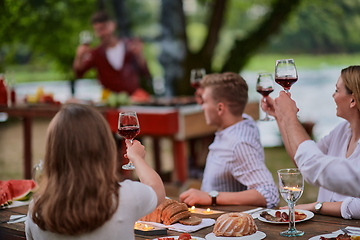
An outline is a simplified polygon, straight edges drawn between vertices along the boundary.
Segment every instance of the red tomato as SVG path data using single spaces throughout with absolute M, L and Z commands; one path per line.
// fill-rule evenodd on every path
M 190 240 L 192 238 L 190 234 L 186 233 L 182 233 L 179 237 L 178 240 Z

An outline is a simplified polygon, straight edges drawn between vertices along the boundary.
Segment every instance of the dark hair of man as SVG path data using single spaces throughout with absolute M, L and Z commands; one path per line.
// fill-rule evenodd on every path
M 241 116 L 247 103 L 248 99 L 248 86 L 245 80 L 238 74 L 231 72 L 209 74 L 204 77 L 201 82 L 201 86 L 205 88 L 210 86 L 212 89 L 212 97 L 215 101 L 220 102 L 224 102 L 228 107 L 231 113 L 235 116 Z
M 91 24 L 100 23 L 104 23 L 110 21 L 111 21 L 111 19 L 109 15 L 105 12 L 103 11 L 99 11 L 97 12 L 92 16 L 91 20 Z

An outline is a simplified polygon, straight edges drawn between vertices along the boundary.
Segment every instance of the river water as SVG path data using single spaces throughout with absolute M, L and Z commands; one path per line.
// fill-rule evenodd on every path
M 310 121 L 315 123 L 313 130 L 315 140 L 318 140 L 327 134 L 339 123 L 344 120 L 336 116 L 336 107 L 332 97 L 335 89 L 335 85 L 341 71 L 345 66 L 340 66 L 336 67 L 326 67 L 319 69 L 298 69 L 299 80 L 291 87 L 292 98 L 297 102 L 300 112 L 298 113 L 300 121 Z M 64 102 L 71 97 L 71 92 L 69 82 L 65 81 L 52 81 L 48 82 L 38 82 L 17 84 L 15 88 L 19 99 L 23 98 L 27 94 L 34 94 L 37 87 L 42 86 L 46 93 L 50 92 L 54 94 L 54 98 L 60 102 Z M 262 144 L 266 147 L 278 146 L 282 144 L 281 139 L 276 122 L 264 122 L 258 121 L 257 123 L 260 131 Z M 101 88 L 95 80 L 81 80 L 76 82 L 76 86 L 75 97 L 80 99 L 97 101 L 100 97 L 101 93 Z M 247 82 L 249 86 L 249 101 L 260 101 L 261 95 L 255 91 L 257 72 L 244 71 L 241 74 Z M 275 90 L 270 96 L 274 98 L 282 88 L 275 83 Z M 259 109 L 261 118 L 265 114 Z

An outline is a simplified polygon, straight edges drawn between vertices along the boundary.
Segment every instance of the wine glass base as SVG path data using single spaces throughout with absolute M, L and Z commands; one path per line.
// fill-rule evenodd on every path
M 122 169 L 127 170 L 135 170 L 135 166 L 130 162 L 129 163 L 122 166 Z
M 298 230 L 294 229 L 295 230 L 288 230 L 281 232 L 280 233 L 281 236 L 289 237 L 293 237 L 305 235 L 303 234 L 306 232 Z

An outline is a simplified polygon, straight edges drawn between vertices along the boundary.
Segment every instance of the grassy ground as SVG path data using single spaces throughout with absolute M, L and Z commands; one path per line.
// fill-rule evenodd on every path
M 269 54 L 267 55 L 257 55 L 253 57 L 247 65 L 244 70 L 250 71 L 254 71 L 258 72 L 261 71 L 266 71 L 273 72 L 274 70 L 276 60 L 279 59 L 294 58 L 297 68 L 316 69 L 332 66 L 343 66 L 358 65 L 360 60 L 360 54 L 347 54 L 341 55 L 337 54 L 321 55 L 312 55 L 308 54 L 296 55 L 279 55 Z

